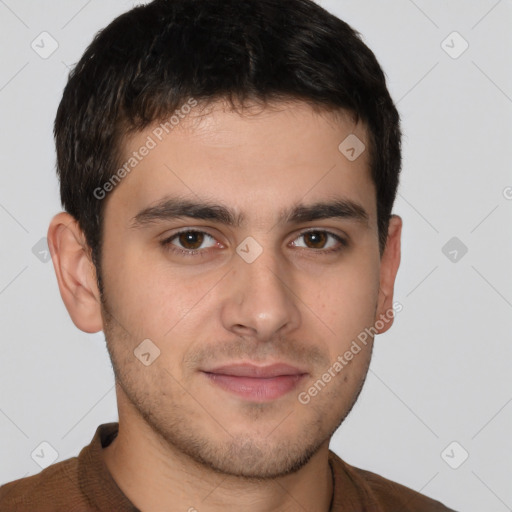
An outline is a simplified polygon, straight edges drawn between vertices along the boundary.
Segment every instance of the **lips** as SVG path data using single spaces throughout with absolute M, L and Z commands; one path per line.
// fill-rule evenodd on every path
M 228 392 L 250 401 L 263 402 L 277 399 L 291 392 L 307 374 L 305 370 L 283 363 L 278 363 L 265 366 L 261 366 L 245 363 L 220 366 L 203 372 L 210 382 Z

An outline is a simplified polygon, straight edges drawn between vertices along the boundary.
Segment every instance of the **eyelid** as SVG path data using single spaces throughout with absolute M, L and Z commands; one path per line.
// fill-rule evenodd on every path
M 309 228 L 306 228 L 300 231 L 298 235 L 295 236 L 298 237 L 310 232 L 319 232 L 323 233 L 348 240 L 348 235 L 344 233 L 340 233 L 333 231 L 329 228 L 323 227 L 313 227 Z
M 193 228 L 183 228 L 170 235 L 163 239 L 160 243 L 165 246 L 172 245 L 171 242 L 178 238 L 181 234 L 188 233 L 198 233 L 210 238 L 214 240 L 219 244 L 223 245 L 217 238 L 217 237 L 207 231 L 203 229 Z M 204 249 L 190 250 L 180 249 L 183 251 L 189 253 L 194 251 L 198 252 L 206 250 Z
M 330 230 L 326 228 L 318 228 L 312 227 L 301 231 L 296 235 L 293 241 L 309 233 L 324 233 L 328 236 L 330 236 L 336 240 L 343 247 L 348 247 L 348 237 L 345 235 L 341 235 Z M 301 249 L 309 249 L 314 252 L 323 253 L 336 252 L 336 250 L 340 250 L 340 248 L 320 249 L 314 249 L 299 247 Z
M 207 231 L 196 227 L 191 227 L 180 229 L 164 239 L 160 243 L 165 249 L 175 254 L 186 256 L 197 256 L 204 257 L 208 255 L 215 246 L 210 247 L 203 249 L 184 249 L 171 243 L 181 234 L 186 233 L 199 233 L 207 236 L 215 240 L 217 244 L 223 246 L 222 242 L 219 242 L 216 237 Z M 341 235 L 331 231 L 329 229 L 320 227 L 312 227 L 300 231 L 298 234 L 294 235 L 292 242 L 305 235 L 312 232 L 324 233 L 333 238 L 338 242 L 338 246 L 325 249 L 317 249 L 305 247 L 295 246 L 298 249 L 313 253 L 317 253 L 319 256 L 337 253 L 349 246 L 348 237 L 345 235 Z

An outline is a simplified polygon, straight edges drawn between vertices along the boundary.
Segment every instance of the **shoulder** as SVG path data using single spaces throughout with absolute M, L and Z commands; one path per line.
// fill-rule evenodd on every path
M 53 511 L 59 509 L 60 504 L 67 506 L 69 510 L 73 510 L 75 504 L 80 505 L 82 498 L 78 481 L 78 458 L 74 457 L 52 465 L 35 475 L 15 480 L 0 486 L 0 510 L 8 510 L 14 512 L 21 512 L 38 510 L 40 512 Z
M 329 459 L 336 474 L 344 473 L 349 478 L 361 497 L 367 500 L 369 504 L 374 505 L 375 509 L 384 512 L 395 512 L 399 510 L 403 512 L 455 512 L 439 502 L 403 485 L 385 478 L 375 473 L 352 466 L 348 464 L 331 451 L 329 457 Z

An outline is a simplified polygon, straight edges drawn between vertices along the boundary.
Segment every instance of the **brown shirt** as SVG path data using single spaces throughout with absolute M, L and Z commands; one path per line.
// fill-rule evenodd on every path
M 82 449 L 78 456 L 57 463 L 32 476 L 13 481 L 0 487 L 0 512 L 140 512 L 128 499 L 119 488 L 109 472 L 102 456 L 102 447 L 108 446 L 118 433 L 118 423 L 107 423 L 99 426 L 90 444 Z M 454 512 L 440 503 L 422 495 L 408 488 L 370 472 L 356 468 L 347 464 L 331 451 L 328 456 L 334 479 L 334 493 L 331 512 Z

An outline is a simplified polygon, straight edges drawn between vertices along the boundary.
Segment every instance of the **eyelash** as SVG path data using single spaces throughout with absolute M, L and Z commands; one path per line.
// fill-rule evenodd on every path
M 203 249 L 189 250 L 181 249 L 173 244 L 171 242 L 182 234 L 187 233 L 200 233 L 214 239 L 214 237 L 208 233 L 203 231 L 192 229 L 184 229 L 174 234 L 170 237 L 160 242 L 165 249 L 176 254 L 183 256 L 197 256 L 204 257 L 208 255 L 209 251 L 208 249 Z M 336 247 L 328 249 L 309 249 L 320 254 L 321 255 L 336 253 L 348 247 L 348 242 L 340 236 L 327 230 L 315 229 L 309 229 L 300 233 L 296 238 L 299 238 L 309 233 L 323 233 L 334 238 L 340 245 Z M 306 248 L 298 247 L 301 249 L 308 249 Z

